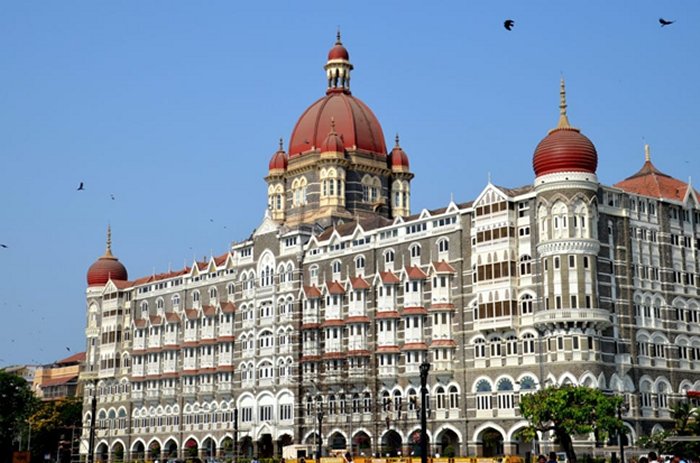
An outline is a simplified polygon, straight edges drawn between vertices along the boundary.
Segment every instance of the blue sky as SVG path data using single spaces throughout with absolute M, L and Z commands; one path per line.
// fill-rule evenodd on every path
M 50 362 L 84 349 L 86 268 L 103 253 L 107 222 L 113 226 L 113 249 L 133 278 L 182 266 L 196 258 L 225 252 L 230 242 L 243 239 L 260 223 L 266 203 L 263 177 L 280 136 L 287 140 L 298 117 L 325 89 L 323 66 L 339 25 L 354 68 L 352 92 L 371 107 L 381 122 L 388 142 L 398 132 L 415 174 L 411 202 L 414 209 L 443 207 L 453 194 L 456 201 L 472 200 L 486 184 L 489 173 L 495 184 L 517 187 L 532 182 L 531 157 L 536 144 L 557 122 L 560 74 L 566 77 L 570 121 L 593 141 L 599 153 L 599 179 L 609 185 L 634 173 L 643 163 L 643 142 L 651 144 L 653 162 L 663 171 L 685 180 L 700 171 L 697 141 L 700 118 L 699 2 L 522 1 L 482 2 L 368 1 L 330 2 L 126 1 L 4 2 L 0 7 L 0 241 L 10 247 L 0 250 L 0 365 Z M 508 18 L 516 20 L 513 32 L 506 32 L 501 24 Z M 658 17 L 678 21 L 662 30 Z M 84 192 L 74 191 L 81 180 L 87 185 Z

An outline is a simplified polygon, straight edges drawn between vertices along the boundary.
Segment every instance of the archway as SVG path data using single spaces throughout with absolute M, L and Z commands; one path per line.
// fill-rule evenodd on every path
M 112 450 L 112 461 L 116 463 L 120 463 L 124 461 L 124 447 L 122 443 L 121 442 L 117 442 L 113 445 Z
M 355 455 L 364 456 L 371 456 L 372 452 L 371 447 L 372 444 L 371 439 L 364 431 L 359 431 L 353 436 L 352 443 L 352 448 L 351 452 Z
M 203 457 L 216 457 L 216 443 L 213 438 L 207 437 L 202 444 L 202 449 Z
M 258 442 L 258 453 L 257 458 L 272 458 L 274 453 L 274 449 L 273 442 L 271 434 L 263 434 Z
M 170 439 L 163 445 L 163 454 L 165 459 L 173 459 L 177 458 L 178 446 L 176 442 L 172 439 Z
M 419 457 L 421 454 L 421 433 L 419 429 L 417 429 L 410 434 L 409 439 L 408 445 L 409 455 L 415 457 Z M 431 455 L 430 446 L 430 436 L 426 436 L 427 438 L 427 453 L 429 457 Z
M 336 450 L 345 450 L 347 447 L 347 441 L 345 437 L 339 432 L 334 432 L 330 437 L 329 442 L 331 449 Z
M 452 458 L 460 455 L 460 451 L 459 438 L 453 430 L 449 429 L 445 429 L 436 439 L 439 444 L 439 452 L 440 456 Z
M 196 440 L 192 438 L 188 439 L 184 445 L 185 453 L 185 458 L 194 458 L 198 457 L 199 446 Z
M 385 456 L 394 457 L 398 456 L 399 452 L 402 447 L 402 438 L 397 432 L 393 430 L 388 430 L 383 436 L 381 442 L 381 456 Z
M 240 448 L 241 456 L 248 458 L 252 458 L 253 454 L 253 441 L 250 436 L 246 436 L 241 440 L 240 444 Z
M 154 441 L 149 445 L 149 449 L 148 453 L 151 460 L 155 460 L 160 458 L 161 454 L 161 448 L 160 444 L 156 441 Z
M 234 443 L 232 437 L 228 436 L 222 440 L 220 447 L 223 459 L 228 461 L 230 459 L 232 460 L 234 457 Z
M 96 459 L 98 462 L 102 462 L 106 463 L 108 461 L 109 451 L 108 447 L 105 443 L 101 443 L 101 444 L 97 446 L 96 453 Z
M 283 449 L 285 446 L 292 445 L 293 443 L 293 439 L 291 435 L 287 434 L 284 434 L 279 437 L 278 442 L 278 450 L 277 455 L 282 455 L 283 453 Z
M 491 457 L 503 455 L 503 446 L 504 438 L 500 432 L 493 428 L 485 428 L 480 435 L 481 447 L 481 452 L 483 457 Z
M 138 441 L 133 445 L 131 453 L 131 460 L 136 460 L 141 461 L 145 459 L 145 447 L 143 443 L 144 442 Z

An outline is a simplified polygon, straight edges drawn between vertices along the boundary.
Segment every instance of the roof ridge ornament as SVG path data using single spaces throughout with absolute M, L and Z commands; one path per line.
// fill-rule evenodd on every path
M 111 248 L 111 224 L 108 223 L 107 232 L 106 249 L 104 257 L 113 257 L 112 251 Z
M 651 162 L 650 147 L 649 143 L 644 145 L 645 155 L 645 162 Z
M 560 106 L 559 104 L 560 111 L 560 115 L 557 128 L 571 128 L 567 115 L 566 93 L 564 76 L 562 74 L 560 82 Z

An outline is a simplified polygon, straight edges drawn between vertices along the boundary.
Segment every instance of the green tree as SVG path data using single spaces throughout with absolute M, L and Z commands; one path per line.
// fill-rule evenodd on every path
M 33 443 L 32 450 L 35 457 L 41 459 L 42 455 L 55 452 L 58 447 L 59 441 L 69 441 L 73 436 L 73 426 L 79 426 L 81 422 L 82 404 L 80 398 L 65 398 L 63 399 L 42 402 L 37 405 L 34 412 L 29 418 L 32 428 Z M 80 436 L 80 429 L 75 432 Z
M 563 385 L 565 386 L 549 387 L 530 394 L 520 395 L 520 407 L 523 417 L 529 421 L 529 426 L 520 434 L 524 439 L 531 440 L 535 438 L 537 432 L 546 433 L 553 432 L 556 440 L 565 452 L 570 463 L 576 463 L 577 461 L 573 445 L 573 436 L 589 434 L 593 432 L 601 439 L 605 439 L 607 435 L 620 431 L 624 429 L 622 421 L 617 418 L 617 411 L 622 402 L 622 398 L 618 396 L 607 395 L 600 390 L 582 386 Z
M 26 380 L 14 374 L 8 373 L 4 371 L 0 371 L 0 461 L 10 461 L 13 448 L 13 442 L 22 432 L 26 437 L 28 428 L 27 423 L 27 419 L 34 407 L 36 400 Z
M 676 440 L 677 437 L 700 436 L 700 423 L 698 420 L 698 410 L 686 401 L 682 401 L 672 406 L 671 415 L 674 421 L 674 428 L 655 433 L 648 436 L 641 436 L 636 443 L 643 448 L 653 449 L 662 454 L 673 454 L 685 457 L 693 457 L 699 454 L 700 450 L 700 443 L 691 441 Z

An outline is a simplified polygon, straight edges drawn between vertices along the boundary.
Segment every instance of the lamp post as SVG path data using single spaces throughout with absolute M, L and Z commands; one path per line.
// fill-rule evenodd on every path
M 622 427 L 618 433 L 618 437 L 620 448 L 620 463 L 625 463 L 624 450 L 624 441 L 623 439 L 626 433 L 624 431 L 625 427 L 623 421 Z M 623 400 L 618 406 L 618 419 L 622 422 L 622 414 L 623 410 L 626 413 L 628 409 L 628 405 L 624 400 L 624 395 Z
M 233 441 L 233 463 L 237 463 L 238 459 L 238 408 L 234 408 L 233 413 L 233 428 L 234 432 Z
M 318 436 L 316 458 L 317 463 L 320 463 L 321 458 L 322 442 L 322 423 L 324 415 L 322 401 L 319 405 L 317 412 L 318 428 Z
M 426 386 L 428 373 L 430 369 L 430 363 L 424 361 L 420 366 L 421 396 L 421 412 L 420 416 L 421 420 L 421 434 L 420 438 L 421 452 L 421 463 L 427 463 L 427 446 L 428 442 L 427 433 L 427 423 L 426 412 L 428 407 L 427 400 L 427 388 Z

